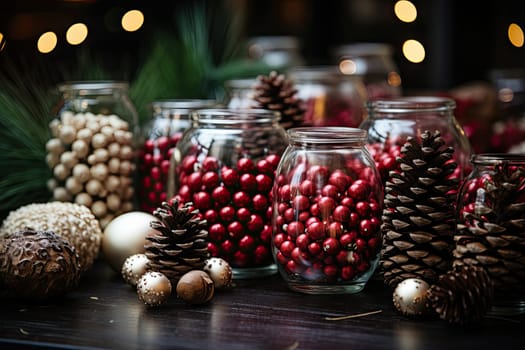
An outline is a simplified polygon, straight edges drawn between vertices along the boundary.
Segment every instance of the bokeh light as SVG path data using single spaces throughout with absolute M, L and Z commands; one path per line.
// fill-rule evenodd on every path
M 350 75 L 355 74 L 357 70 L 357 66 L 355 62 L 349 59 L 343 59 L 339 64 L 339 69 L 341 72 L 342 73 L 346 75 Z
M 415 6 L 412 2 L 404 0 L 399 0 L 401 1 L 397 1 L 394 7 L 394 12 L 398 19 L 404 22 L 410 23 L 415 21 L 417 17 L 417 10 Z
M 516 47 L 522 47 L 524 43 L 524 34 L 523 30 L 519 25 L 515 23 L 511 23 L 508 28 L 508 38 L 512 45 Z
M 1 51 L 5 48 L 6 42 L 6 40 L 4 34 L 0 32 L 0 51 Z
M 57 35 L 53 32 L 46 32 L 41 35 L 38 40 L 37 45 L 38 51 L 42 53 L 48 53 L 54 50 L 57 44 Z
M 137 30 L 141 28 L 144 22 L 144 16 L 141 11 L 137 10 L 131 10 L 127 12 L 126 12 L 122 18 L 121 22 L 123 29 L 129 32 L 137 31 Z
M 76 23 L 69 27 L 69 28 L 66 33 L 66 39 L 69 44 L 73 45 L 77 45 L 82 43 L 87 37 L 88 33 L 88 29 L 86 25 L 82 23 Z
M 405 41 L 402 48 L 403 54 L 407 60 L 413 63 L 419 63 L 423 61 L 425 57 L 425 50 L 423 45 L 419 41 L 412 39 L 410 39 Z

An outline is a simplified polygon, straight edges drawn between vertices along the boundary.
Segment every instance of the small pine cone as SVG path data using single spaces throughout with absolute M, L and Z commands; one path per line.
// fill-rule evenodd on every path
M 258 76 L 257 81 L 254 87 L 254 99 L 256 103 L 254 107 L 266 109 L 280 112 L 281 116 L 280 125 L 286 129 L 302 125 L 305 111 L 300 105 L 300 99 L 296 96 L 297 92 L 292 81 L 288 79 L 282 74 L 272 71 L 268 76 L 262 75 Z
M 449 322 L 463 325 L 480 321 L 491 307 L 493 299 L 494 287 L 492 282 L 486 271 L 482 268 L 471 266 L 462 266 L 448 272 L 440 276 L 438 281 L 430 287 L 427 293 L 427 299 L 429 306 L 439 314 L 440 318 Z
M 392 287 L 409 278 L 420 278 L 431 284 L 440 274 L 449 270 L 452 262 L 453 236 L 455 229 L 455 194 L 458 184 L 457 180 L 450 178 L 457 165 L 452 159 L 454 151 L 453 147 L 446 147 L 445 142 L 438 131 L 425 131 L 419 139 L 410 136 L 401 150 L 402 156 L 397 158 L 400 172 L 391 171 L 385 186 L 385 194 L 382 229 L 383 243 L 380 263 L 385 283 Z
M 189 271 L 203 268 L 206 260 L 209 256 L 207 247 L 208 243 L 208 234 L 206 220 L 202 220 L 197 216 L 198 210 L 192 210 L 192 203 L 186 203 L 179 207 L 178 201 L 173 200 L 172 204 L 165 202 L 162 203 L 161 207 L 156 209 L 152 214 L 160 220 L 151 222 L 150 226 L 159 232 L 157 234 L 146 237 L 145 249 L 145 253 L 149 261 L 148 266 L 148 270 L 159 272 L 169 278 L 172 283 L 176 283 L 182 275 Z

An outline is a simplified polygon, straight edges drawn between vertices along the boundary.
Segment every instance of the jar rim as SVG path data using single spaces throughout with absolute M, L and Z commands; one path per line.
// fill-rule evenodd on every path
M 320 144 L 320 143 L 327 144 L 337 144 L 346 143 L 365 142 L 367 135 L 367 131 L 363 129 L 347 127 L 334 127 L 329 126 L 325 127 L 301 127 L 291 128 L 287 130 L 288 137 L 292 141 L 313 143 Z
M 288 74 L 291 80 L 296 81 L 307 81 L 312 80 L 324 82 L 336 81 L 339 79 L 359 79 L 362 77 L 358 74 L 351 74 L 353 75 L 344 74 L 335 66 L 299 66 L 289 70 Z
M 421 112 L 441 112 L 453 110 L 456 106 L 455 102 L 452 98 L 435 96 L 405 96 L 405 97 L 373 99 L 367 102 L 367 107 L 370 112 L 388 113 L 395 114 L 420 113 Z
M 171 109 L 192 110 L 206 108 L 210 108 L 218 105 L 218 101 L 213 99 L 165 99 L 161 100 L 156 100 L 151 103 L 151 108 L 156 109 L 158 108 L 163 109 Z
M 371 42 L 361 42 L 350 44 L 337 46 L 334 51 L 337 56 L 350 57 L 354 57 L 375 56 L 379 55 L 382 56 L 386 56 L 391 55 L 393 51 L 393 46 L 387 43 Z
M 249 89 L 253 88 L 253 86 L 257 83 L 257 79 L 255 78 L 237 78 L 239 79 L 234 79 L 226 80 L 223 85 L 227 88 Z
M 204 123 L 222 125 L 238 125 L 239 122 L 248 123 L 270 123 L 279 121 L 281 116 L 279 112 L 266 109 L 234 108 L 209 108 L 196 110 L 192 118 L 199 123 Z
M 69 90 L 92 90 L 115 89 L 120 89 L 127 90 L 129 87 L 129 83 L 124 81 L 108 80 L 94 80 L 92 81 L 69 81 L 61 83 L 58 86 L 59 91 L 62 92 Z
M 505 161 L 511 163 L 525 163 L 525 154 L 501 153 L 482 153 L 480 154 L 473 154 L 471 157 L 471 163 L 475 165 L 491 165 Z

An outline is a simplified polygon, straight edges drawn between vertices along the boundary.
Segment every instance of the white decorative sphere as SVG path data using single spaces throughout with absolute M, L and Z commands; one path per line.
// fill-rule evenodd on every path
M 150 271 L 142 275 L 137 284 L 137 291 L 139 299 L 143 302 L 148 306 L 157 306 L 162 304 L 166 302 L 171 295 L 172 289 L 171 283 L 167 277 L 162 273 Z
M 426 301 L 426 293 L 430 287 L 428 283 L 421 279 L 417 278 L 408 278 L 399 283 L 394 290 L 393 299 L 394 305 L 399 312 L 406 316 L 419 316 L 425 314 L 427 310 Z
M 227 286 L 231 284 L 232 278 L 232 269 L 228 262 L 221 258 L 213 257 L 206 260 L 203 269 L 203 271 L 207 273 L 214 282 L 215 288 L 219 289 Z

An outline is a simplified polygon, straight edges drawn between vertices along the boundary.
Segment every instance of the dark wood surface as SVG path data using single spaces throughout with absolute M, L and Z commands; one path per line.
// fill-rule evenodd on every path
M 232 288 L 219 291 L 208 305 L 190 306 L 173 296 L 163 307 L 147 308 L 138 299 L 136 292 L 102 261 L 98 261 L 82 280 L 79 288 L 60 300 L 39 304 L 0 299 L 0 349 L 52 348 L 103 349 L 322 349 L 494 349 L 525 349 L 525 315 L 502 316 L 489 314 L 479 326 L 467 328 L 452 326 L 438 319 L 415 320 L 403 317 L 395 311 L 391 301 L 391 293 L 376 276 L 361 293 L 350 295 L 306 295 L 290 291 L 278 275 L 259 279 L 237 280 Z M 377 311 L 382 312 L 360 318 L 332 321 L 325 318 Z

